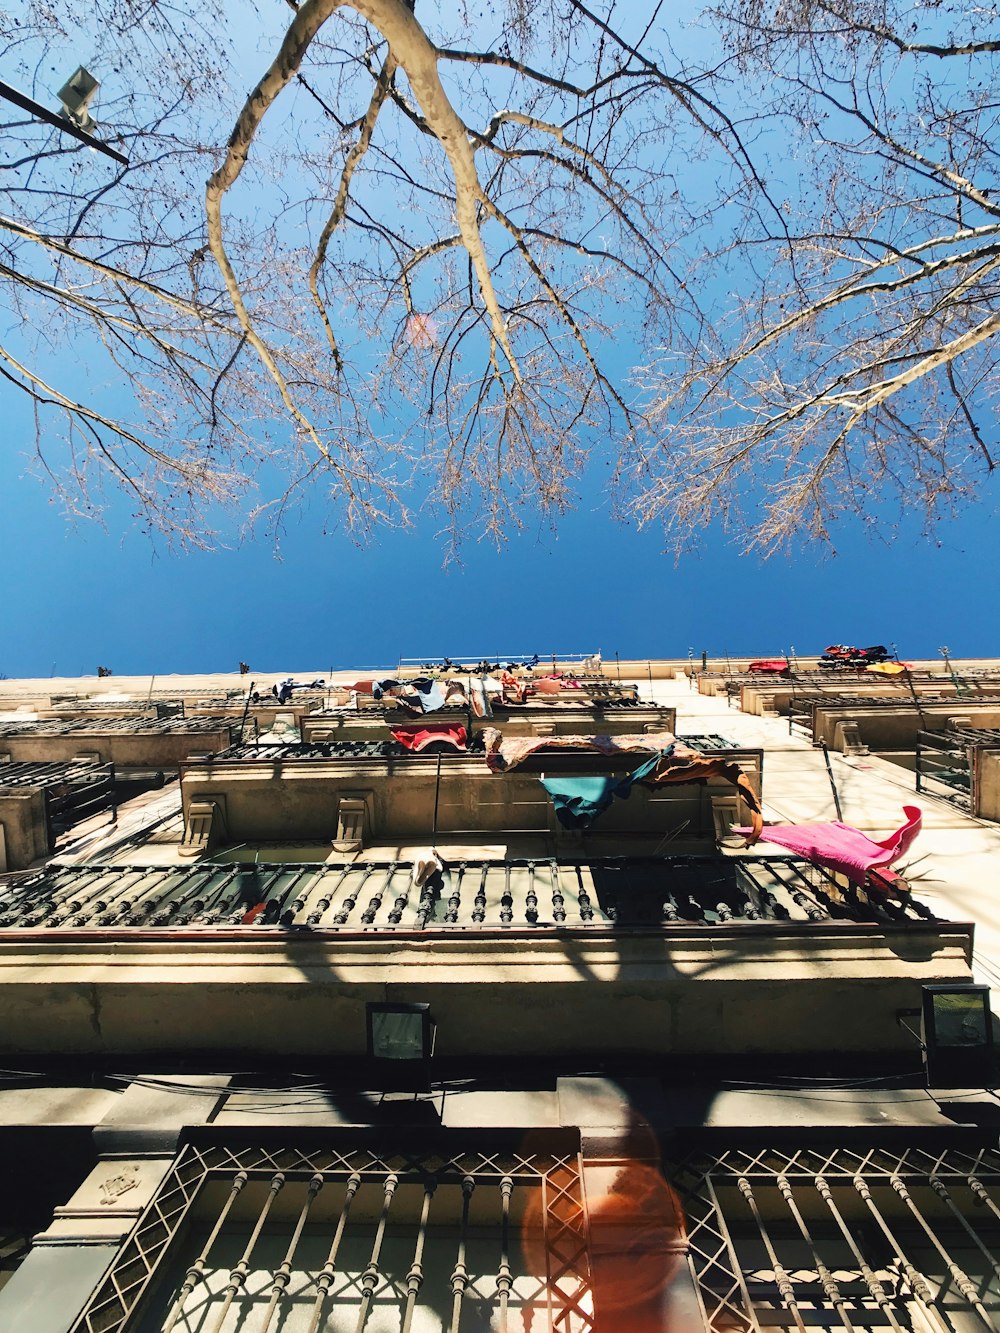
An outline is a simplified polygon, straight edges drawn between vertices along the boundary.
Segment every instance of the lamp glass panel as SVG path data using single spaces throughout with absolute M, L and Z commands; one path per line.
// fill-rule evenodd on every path
M 970 992 L 936 993 L 933 997 L 934 1037 L 938 1046 L 955 1048 L 987 1044 L 989 1040 L 988 1019 L 982 993 L 978 991 Z
M 100 85 L 99 81 L 92 76 L 85 68 L 80 66 L 60 90 L 57 96 L 66 108 L 73 113 L 84 112 Z
M 423 1013 L 383 1012 L 376 1011 L 371 1014 L 373 1054 L 378 1058 L 416 1060 L 424 1057 L 424 1017 Z

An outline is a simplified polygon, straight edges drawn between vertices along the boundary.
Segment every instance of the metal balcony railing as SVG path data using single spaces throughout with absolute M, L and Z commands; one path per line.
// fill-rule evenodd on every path
M 114 765 L 90 763 L 83 761 L 64 762 L 13 762 L 0 764 L 0 795 L 6 790 L 22 791 L 39 789 L 44 793 L 46 816 L 52 837 L 57 837 L 71 827 L 92 815 L 108 810 L 114 813 L 116 801 L 116 779 Z
M 526 1330 L 591 1333 L 593 1322 L 586 1206 L 577 1134 L 557 1132 L 540 1144 L 497 1145 L 496 1135 L 484 1136 L 480 1147 L 416 1148 L 405 1134 L 383 1152 L 339 1141 L 328 1149 L 186 1146 L 129 1237 L 77 1323 L 73 1333 L 127 1333 L 143 1305 L 153 1316 L 142 1325 L 174 1333 L 195 1328 L 211 1333 L 233 1328 L 275 1333 L 280 1329 Z
M 32 762 L 26 761 L 0 763 L 0 788 L 55 788 L 73 781 L 92 781 L 94 776 L 110 769 L 113 775 L 113 767 L 109 765 L 97 765 L 86 760 L 76 761 Z
M 714 856 L 454 861 L 420 887 L 413 882 L 411 860 L 390 860 L 285 864 L 203 862 L 190 867 L 52 866 L 9 883 L 1 896 L 0 929 L 153 929 L 250 926 L 323 931 L 462 930 L 503 927 L 538 930 L 588 930 L 600 927 L 652 929 L 781 923 L 808 927 L 831 923 L 914 924 L 935 920 L 929 909 L 912 898 L 899 903 L 840 884 L 824 870 L 792 857 Z
M 0 737 L 39 735 L 78 735 L 115 733 L 134 734 L 196 734 L 214 732 L 233 727 L 233 716 L 206 716 L 191 717 L 149 718 L 129 716 L 30 720 L 20 721 L 0 721 Z
M 969 743 L 958 734 L 949 732 L 933 733 L 922 731 L 918 733 L 915 751 L 915 787 L 917 792 L 941 797 L 966 810 L 971 810 L 972 792 L 972 769 Z
M 920 731 L 917 736 L 915 755 L 915 785 L 917 791 L 946 799 L 963 809 L 979 813 L 973 806 L 975 795 L 975 752 L 980 751 L 1000 751 L 1000 729 L 975 729 L 956 728 L 941 732 Z
M 288 763 L 338 760 L 403 759 L 436 758 L 439 748 L 443 760 L 483 756 L 484 743 L 480 732 L 473 732 L 464 752 L 455 750 L 453 746 L 432 744 L 420 752 L 414 752 L 396 740 L 354 740 L 237 744 L 215 754 L 200 757 L 185 764 L 186 769 L 237 763 Z M 717 734 L 678 736 L 680 741 L 703 753 L 744 750 L 736 742 Z M 605 764 L 608 757 L 583 749 L 543 752 L 548 766 L 564 766 L 567 761 L 577 764 Z M 635 762 L 635 754 L 625 754 L 617 757 L 618 766 Z

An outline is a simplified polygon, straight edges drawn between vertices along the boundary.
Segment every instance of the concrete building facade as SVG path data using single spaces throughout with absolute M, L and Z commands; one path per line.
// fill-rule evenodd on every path
M 318 675 L 0 682 L 0 1043 L 0 1327 L 42 1333 L 439 1333 L 584 1333 L 831 1328 L 957 1333 L 1000 1323 L 1000 1110 L 990 1047 L 1000 965 L 1000 830 L 992 800 L 1000 662 L 916 664 L 902 676 L 833 672 L 802 660 L 769 677 L 738 663 L 604 663 L 597 656 L 544 663 L 411 666 Z M 888 875 L 850 876 L 823 858 L 767 842 L 767 827 L 844 823 L 877 843 L 916 805 L 923 827 Z M 749 846 L 741 833 L 763 809 L 764 837 Z

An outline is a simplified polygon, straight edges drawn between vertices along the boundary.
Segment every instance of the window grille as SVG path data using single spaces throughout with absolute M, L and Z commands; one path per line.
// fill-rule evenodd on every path
M 758 1152 L 733 1150 L 714 1157 L 692 1157 L 672 1175 L 687 1214 L 691 1264 L 708 1328 L 729 1333 L 756 1333 L 769 1328 L 846 1330 L 850 1333 L 886 1328 L 917 1333 L 964 1333 L 1000 1327 L 1000 1153 L 993 1151 L 767 1149 Z
M 590 1333 L 593 1327 L 583 1199 L 577 1151 L 382 1156 L 368 1151 L 186 1148 L 77 1324 L 76 1333 L 299 1333 L 450 1333 L 495 1330 L 499 1333 Z M 520 1244 L 526 1211 L 542 1221 L 542 1246 Z M 545 1254 L 545 1272 L 526 1272 L 525 1251 Z

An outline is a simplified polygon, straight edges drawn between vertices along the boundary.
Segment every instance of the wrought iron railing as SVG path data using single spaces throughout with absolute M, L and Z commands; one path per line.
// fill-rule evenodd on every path
M 77 1324 L 75 1333 L 124 1333 L 140 1306 L 148 1310 L 144 1327 L 169 1333 L 196 1328 L 206 1333 L 237 1327 L 264 1333 L 285 1329 L 499 1329 L 505 1333 L 542 1327 L 555 1333 L 590 1333 L 593 1323 L 586 1215 L 576 1135 L 565 1133 L 547 1150 L 444 1151 L 341 1149 L 186 1148 L 142 1216 Z M 531 1233 L 528 1247 L 521 1246 L 527 1216 Z
M 7 884 L 0 901 L 0 929 L 156 929 L 239 926 L 321 931 L 462 930 L 503 927 L 538 930 L 614 928 L 654 929 L 780 923 L 808 927 L 823 923 L 917 924 L 935 920 L 929 909 L 911 897 L 900 903 L 837 881 L 822 868 L 788 857 L 678 856 L 488 861 L 456 859 L 422 885 L 414 884 L 411 861 L 276 864 L 203 862 L 190 867 L 52 866 Z
M 89 780 L 98 773 L 114 767 L 107 765 L 98 765 L 89 760 L 43 762 L 21 761 L 0 763 L 0 788 L 56 788 L 76 779 Z
M 206 716 L 164 718 L 110 717 L 67 718 L 18 721 L 0 721 L 0 736 L 102 734 L 111 732 L 131 734 L 199 734 L 234 728 L 233 716 Z
M 972 795 L 972 766 L 970 760 L 970 744 L 959 734 L 951 732 L 931 733 L 922 731 L 917 734 L 915 753 L 915 787 L 917 792 L 941 797 L 966 810 L 971 809 Z
M 221 764 L 240 763 L 311 762 L 320 760 L 397 759 L 436 757 L 439 749 L 444 759 L 482 756 L 485 748 L 481 732 L 475 732 L 467 739 L 465 751 L 459 751 L 446 742 L 431 744 L 419 752 L 415 752 L 396 740 L 343 740 L 236 744 L 222 751 L 186 762 L 185 767 L 217 766 Z M 677 737 L 685 744 L 703 753 L 744 750 L 738 743 L 718 734 Z M 602 764 L 606 757 L 592 751 L 564 749 L 543 753 L 547 764 L 568 760 L 577 764 Z M 624 753 L 614 759 L 620 764 L 634 762 L 635 755 Z
M 116 800 L 116 781 L 114 765 L 82 761 L 59 762 L 11 762 L 0 764 L 0 792 L 7 790 L 15 791 L 40 790 L 44 795 L 46 815 L 52 836 L 57 837 L 71 827 L 92 815 L 108 810 L 114 812 Z
M 53 837 L 58 837 L 64 832 L 92 816 L 109 810 L 114 820 L 116 812 L 116 783 L 115 770 L 113 764 L 93 765 L 92 771 L 85 771 L 62 785 L 45 788 L 47 818 Z
M 710 1333 L 762 1333 L 768 1329 L 918 1330 L 941 1333 L 997 1328 L 1000 1309 L 1000 1154 L 990 1148 L 851 1145 L 698 1151 L 660 1165 L 604 1162 L 610 1195 L 582 1186 L 584 1166 L 574 1132 L 563 1131 L 542 1150 L 484 1130 L 475 1149 L 449 1147 L 447 1136 L 429 1150 L 412 1129 L 385 1151 L 353 1145 L 343 1130 L 320 1147 L 187 1145 L 140 1217 L 77 1323 L 74 1333 L 125 1333 L 141 1309 L 144 1329 L 220 1332 L 234 1324 L 262 1333 L 284 1328 L 469 1328 L 587 1333 L 595 1327 L 669 1329 L 670 1287 L 688 1285 Z M 630 1189 L 655 1199 L 647 1206 Z
M 671 1173 L 687 1216 L 690 1261 L 709 1329 L 734 1333 L 760 1333 L 767 1328 L 840 1328 L 852 1333 L 877 1327 L 945 1333 L 965 1333 L 974 1328 L 996 1329 L 1000 1318 L 1000 1153 L 993 1149 L 962 1150 L 941 1146 L 937 1149 L 873 1147 L 731 1150 L 718 1155 L 694 1155 Z

